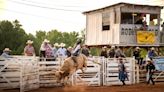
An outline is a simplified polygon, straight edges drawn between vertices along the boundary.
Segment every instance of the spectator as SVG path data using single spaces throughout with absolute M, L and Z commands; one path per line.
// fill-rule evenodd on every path
M 138 18 L 136 22 L 135 23 L 135 24 L 139 24 L 143 25 L 144 23 L 143 22 L 144 18 L 142 16 L 138 16 Z
M 148 63 L 146 66 L 147 76 L 148 74 L 147 78 L 148 76 L 147 84 L 151 83 L 149 82 L 151 81 L 154 86 L 155 84 L 155 82 L 153 80 L 153 76 L 155 68 L 155 67 L 151 60 L 149 58 Z
M 148 50 L 148 56 L 151 60 L 155 57 L 157 56 L 157 52 L 156 52 L 154 47 L 153 46 L 150 50 L 149 52 Z
M 119 47 L 117 47 L 115 55 L 116 58 L 123 57 L 125 58 L 125 55 Z
M 149 24 L 150 26 L 154 26 L 155 24 L 153 18 L 150 18 L 150 23 Z
M 45 39 L 41 45 L 40 51 L 41 51 L 40 55 L 41 57 L 45 57 L 48 58 L 53 57 L 53 54 L 52 47 L 49 43 L 49 40 Z
M 58 51 L 57 47 L 60 45 L 57 43 L 56 42 L 53 46 L 52 50 L 53 52 L 53 57 L 56 58 L 57 58 L 57 49 Z
M 133 53 L 133 57 L 134 55 L 136 62 L 137 60 L 137 64 L 141 63 L 140 62 L 140 55 L 141 57 L 140 52 L 140 48 L 138 47 L 136 47 Z
M 3 54 L 2 52 L 1 57 L 6 58 L 12 58 L 12 56 L 10 56 L 10 54 L 11 50 L 9 48 L 5 48 L 3 51 Z
M 87 45 L 83 45 L 82 50 L 82 54 L 83 54 L 88 57 L 89 55 L 89 48 L 88 50 Z
M 70 47 L 72 46 L 68 47 L 66 53 L 67 57 L 71 57 L 72 47 Z
M 58 56 L 65 57 L 66 57 L 66 49 L 65 47 L 64 49 L 65 45 L 66 44 L 62 43 L 59 45 L 61 46 L 58 50 L 57 52 Z
M 100 56 L 104 56 L 105 58 L 109 57 L 107 55 L 107 47 L 105 45 L 102 49 Z
M 108 55 L 109 55 L 110 58 L 114 58 L 115 56 L 115 52 L 116 54 L 115 50 L 115 46 L 111 46 L 111 50 L 110 50 Z
M 126 85 L 125 82 L 126 77 L 128 79 L 125 65 L 124 64 L 122 58 L 119 58 L 119 63 L 118 67 L 119 71 L 119 80 L 124 84 L 122 85 Z
M 162 30 L 163 33 L 164 31 L 164 21 L 162 25 L 161 24 Z
M 33 44 L 33 41 L 29 40 L 25 43 L 28 45 L 24 48 L 24 55 L 27 56 L 35 56 L 35 50 L 32 44 Z

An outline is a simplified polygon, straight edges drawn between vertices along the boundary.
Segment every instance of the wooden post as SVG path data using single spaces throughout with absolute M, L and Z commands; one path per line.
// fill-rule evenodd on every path
M 139 83 L 140 82 L 140 78 L 139 75 L 140 77 L 139 72 L 139 66 L 136 66 L 136 74 L 137 72 L 136 78 L 137 78 L 136 82 Z

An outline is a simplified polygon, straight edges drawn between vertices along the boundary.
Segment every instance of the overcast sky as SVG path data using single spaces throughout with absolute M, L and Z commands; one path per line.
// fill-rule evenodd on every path
M 66 32 L 75 31 L 80 31 L 85 28 L 85 15 L 82 14 L 83 11 L 85 11 L 99 8 L 110 5 L 111 4 L 119 2 L 139 3 L 150 4 L 157 4 L 164 5 L 164 0 L 0 0 L 0 20 L 8 20 L 12 21 L 16 19 L 18 19 L 27 33 L 29 33 L 36 34 L 34 33 L 38 30 L 42 30 L 49 31 L 52 29 L 56 29 L 63 32 L 66 31 Z M 164 18 L 164 13 L 162 10 L 162 12 Z

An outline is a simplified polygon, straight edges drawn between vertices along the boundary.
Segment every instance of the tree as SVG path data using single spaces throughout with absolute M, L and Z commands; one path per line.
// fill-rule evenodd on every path
M 0 21 L 0 44 L 1 42 L 0 49 L 2 53 L 3 49 L 7 47 L 11 49 L 12 50 L 12 54 L 22 54 L 23 50 L 23 49 L 25 45 L 24 43 L 25 43 L 27 39 L 27 35 L 24 30 L 24 29 L 21 28 L 21 24 L 18 23 L 20 22 L 16 20 L 13 22 L 9 22 L 11 21 L 3 20 L 5 21 Z

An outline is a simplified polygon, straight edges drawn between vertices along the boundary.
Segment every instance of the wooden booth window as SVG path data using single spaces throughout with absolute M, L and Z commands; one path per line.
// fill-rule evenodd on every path
M 104 13 L 102 13 L 102 31 L 106 31 L 110 30 L 110 13 L 108 12 Z

